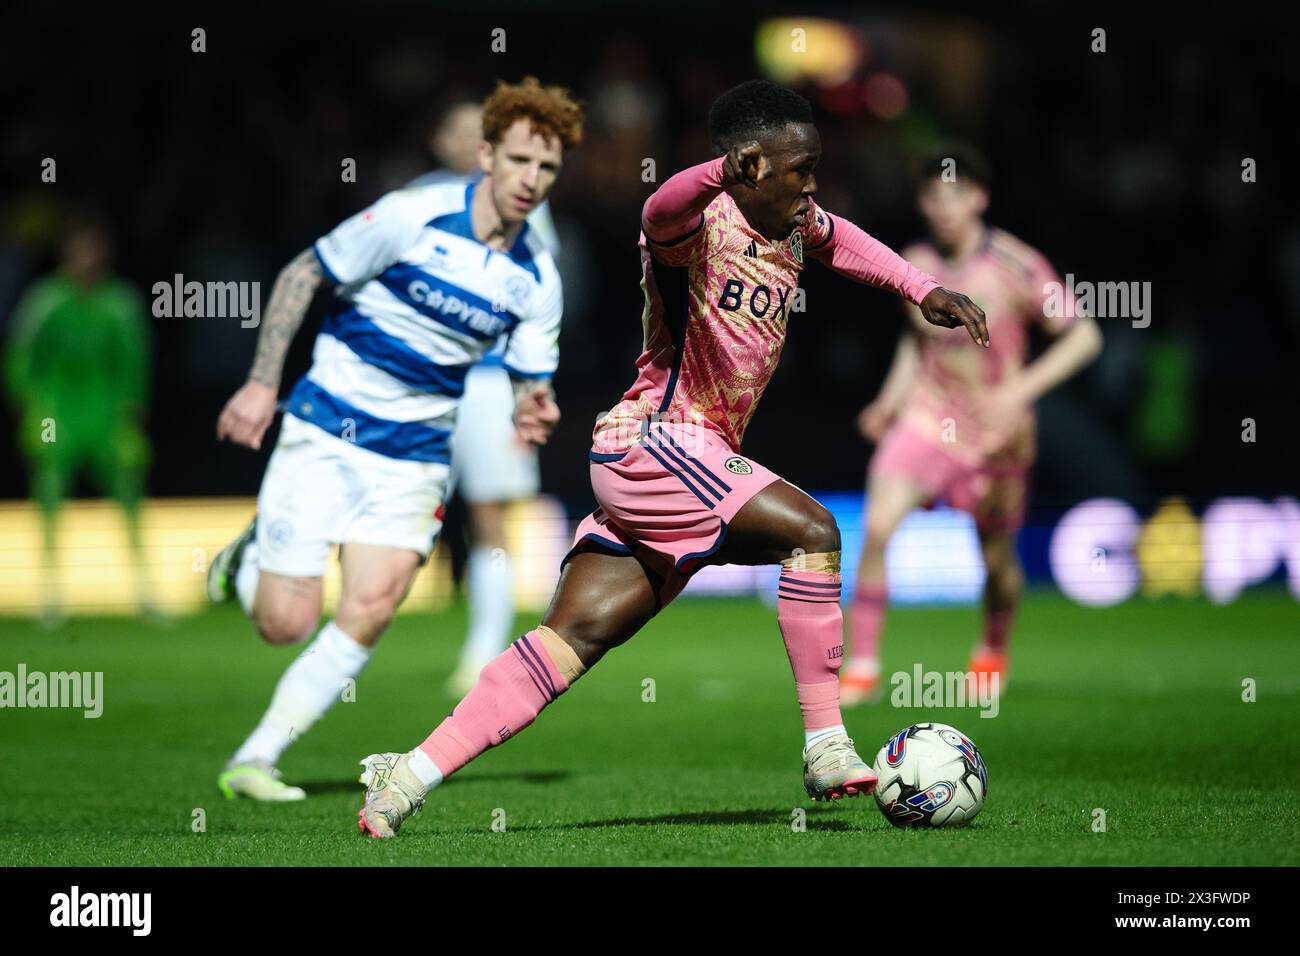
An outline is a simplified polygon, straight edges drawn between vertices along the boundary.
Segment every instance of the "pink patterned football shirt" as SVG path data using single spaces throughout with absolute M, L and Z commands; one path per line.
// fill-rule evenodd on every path
M 614 455 L 639 442 L 645 422 L 694 423 L 714 431 L 736 451 L 779 360 L 792 312 L 799 310 L 798 280 L 808 255 L 855 279 L 892 289 L 916 304 L 939 283 L 851 224 L 811 204 L 800 225 L 783 240 L 769 240 L 753 229 L 731 196 L 720 190 L 704 209 L 696 229 L 675 240 L 660 244 L 640 234 L 644 297 L 642 353 L 637 361 L 637 379 L 618 404 L 599 420 L 593 432 L 593 455 Z M 721 158 L 679 174 L 660 190 L 683 200 L 721 188 Z

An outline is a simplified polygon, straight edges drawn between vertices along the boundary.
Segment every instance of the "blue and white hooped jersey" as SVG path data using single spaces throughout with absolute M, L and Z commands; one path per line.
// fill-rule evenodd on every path
M 450 439 L 467 371 L 497 346 L 504 367 L 518 377 L 549 377 L 557 369 L 562 293 L 558 272 L 545 245 L 526 224 L 509 253 L 492 250 L 474 238 L 469 209 L 475 183 L 456 182 L 396 190 L 317 241 L 313 247 L 327 277 L 337 285 L 335 299 L 315 343 L 312 366 L 286 399 L 285 411 L 366 449 L 397 459 L 447 463 L 450 459 Z

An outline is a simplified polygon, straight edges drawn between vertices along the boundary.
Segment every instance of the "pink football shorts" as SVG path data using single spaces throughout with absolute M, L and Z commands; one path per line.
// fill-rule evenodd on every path
M 881 475 L 906 478 L 921 487 L 931 497 L 926 506 L 931 506 L 939 499 L 974 516 L 978 530 L 985 534 L 1014 533 L 1024 525 L 1029 467 L 1025 464 L 970 464 L 905 425 L 896 425 L 887 433 L 872 458 L 869 468 L 869 477 Z
M 634 555 L 664 580 L 659 590 L 661 606 L 666 605 L 724 543 L 729 522 L 758 492 L 781 478 L 750 458 L 737 454 L 719 434 L 693 423 L 654 423 L 643 429 L 641 439 L 624 452 L 611 454 L 590 453 L 591 484 L 599 507 L 580 523 L 566 561 L 581 550 L 595 550 L 618 555 Z

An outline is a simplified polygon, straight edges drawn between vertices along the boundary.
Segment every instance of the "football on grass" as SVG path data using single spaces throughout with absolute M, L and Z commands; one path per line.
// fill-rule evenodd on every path
M 900 827 L 958 827 L 966 825 L 980 812 L 987 792 L 987 769 L 979 750 L 969 738 L 953 727 L 942 723 L 919 723 L 902 730 L 891 737 L 876 756 L 874 768 L 879 780 L 874 792 L 877 804 L 891 824 Z

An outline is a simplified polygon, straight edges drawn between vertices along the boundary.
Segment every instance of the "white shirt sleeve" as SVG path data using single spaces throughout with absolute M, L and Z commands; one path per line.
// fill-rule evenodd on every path
M 416 241 L 429 211 L 425 202 L 418 201 L 415 190 L 400 190 L 385 195 L 368 208 L 344 221 L 314 244 L 314 250 L 329 279 L 336 284 L 344 285 L 375 277 L 391 265 Z
M 558 367 L 560 326 L 563 309 L 562 286 L 553 266 L 546 271 L 548 281 L 544 285 L 540 299 L 536 306 L 530 309 L 509 336 L 502 363 L 511 376 L 526 378 L 542 378 L 552 376 Z

